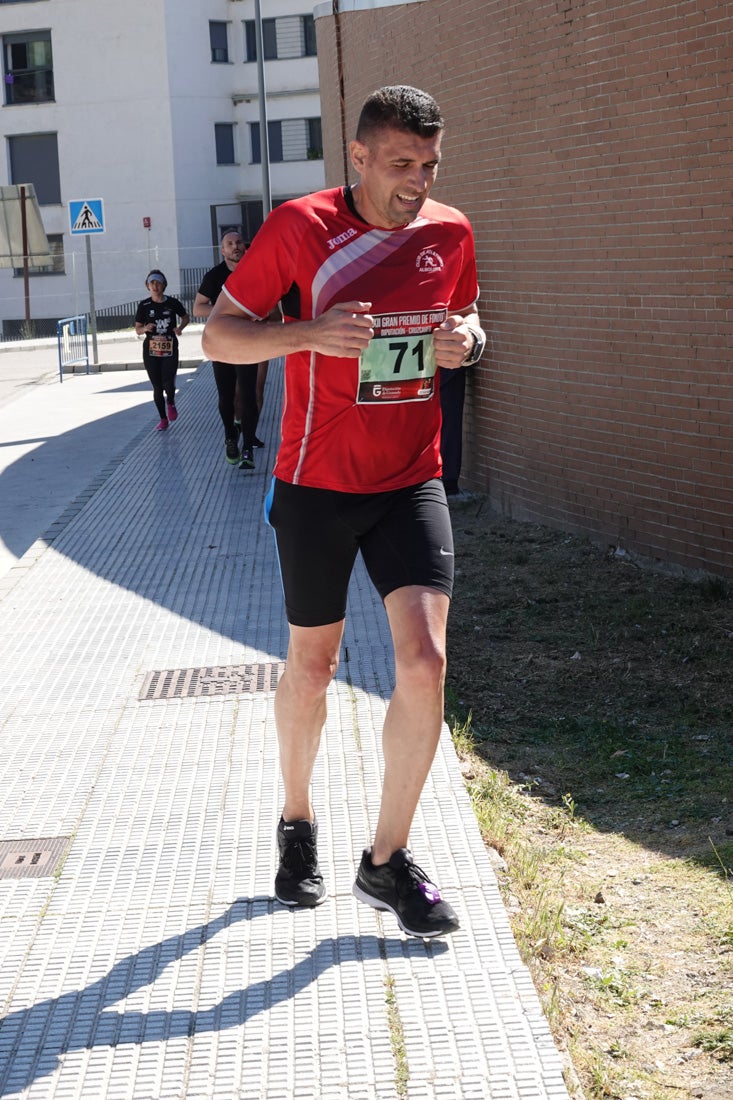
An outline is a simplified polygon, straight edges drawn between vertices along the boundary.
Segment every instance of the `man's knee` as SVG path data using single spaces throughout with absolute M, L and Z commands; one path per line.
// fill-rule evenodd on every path
M 395 655 L 397 678 L 403 687 L 418 693 L 431 692 L 442 688 L 444 682 L 446 669 L 446 658 L 445 647 L 427 633 L 421 637 L 414 638 L 408 646 L 403 647 Z
M 339 662 L 338 654 L 331 654 L 326 651 L 295 651 L 291 650 L 288 655 L 286 670 L 293 689 L 303 698 L 307 697 L 313 699 L 325 693 L 337 670 Z

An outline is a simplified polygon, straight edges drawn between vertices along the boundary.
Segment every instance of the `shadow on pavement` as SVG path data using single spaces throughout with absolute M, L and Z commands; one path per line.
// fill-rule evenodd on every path
M 328 970 L 345 962 L 361 963 L 386 957 L 390 941 L 374 936 L 337 936 L 319 940 L 291 966 L 267 977 L 252 980 L 247 977 L 267 964 L 267 952 L 250 951 L 249 932 L 242 933 L 240 947 L 243 960 L 242 988 L 205 1007 L 182 1010 L 161 1009 L 108 1011 L 111 1006 L 154 984 L 171 965 L 197 953 L 222 931 L 233 941 L 222 950 L 235 950 L 236 924 L 262 918 L 292 920 L 296 915 L 282 909 L 271 897 L 240 898 L 215 919 L 162 940 L 124 958 L 90 985 L 11 1013 L 0 1022 L 0 1049 L 5 1067 L 0 1080 L 0 1097 L 23 1092 L 33 1081 L 55 1072 L 59 1057 L 69 1051 L 162 1041 L 239 1027 L 279 1003 L 289 1001 Z M 405 947 L 400 937 L 395 949 L 436 955 L 450 950 L 446 944 L 412 941 Z M 219 968 L 221 948 L 217 948 L 211 967 Z M 205 955 L 195 964 L 206 968 Z M 167 991 L 161 993 L 160 1000 L 167 1000 Z

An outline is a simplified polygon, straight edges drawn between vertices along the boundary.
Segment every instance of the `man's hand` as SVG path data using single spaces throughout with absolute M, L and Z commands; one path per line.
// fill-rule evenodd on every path
M 366 347 L 374 334 L 373 319 L 369 313 L 372 303 L 356 301 L 337 304 L 317 318 L 280 323 L 271 323 L 247 319 L 243 313 L 225 294 L 220 294 L 202 335 L 202 347 L 205 355 L 212 360 L 233 363 L 254 363 L 301 351 L 313 351 L 332 356 L 357 358 Z
M 451 315 L 433 333 L 437 366 L 446 369 L 456 369 L 461 367 L 463 361 L 471 350 L 474 342 L 469 326 L 472 320 L 478 327 L 478 316 L 474 314 L 468 319 L 460 315 Z
M 357 358 L 368 345 L 374 334 L 373 319 L 369 312 L 373 303 L 354 301 L 337 304 L 309 324 L 308 345 L 310 349 L 326 355 Z

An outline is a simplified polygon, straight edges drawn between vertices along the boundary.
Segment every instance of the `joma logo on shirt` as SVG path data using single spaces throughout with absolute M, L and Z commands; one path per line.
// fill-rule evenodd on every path
M 327 243 L 329 250 L 333 250 L 353 237 L 357 235 L 357 230 L 352 227 L 345 231 L 337 237 L 328 240 Z

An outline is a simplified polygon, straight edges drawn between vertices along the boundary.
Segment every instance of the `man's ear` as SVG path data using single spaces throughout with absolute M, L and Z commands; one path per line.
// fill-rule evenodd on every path
M 368 146 L 357 140 L 354 140 L 349 143 L 349 152 L 352 165 L 356 171 L 360 173 L 365 163 L 368 158 L 369 152 Z

